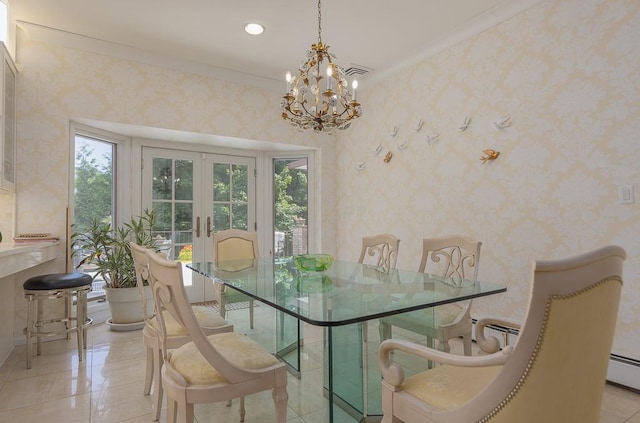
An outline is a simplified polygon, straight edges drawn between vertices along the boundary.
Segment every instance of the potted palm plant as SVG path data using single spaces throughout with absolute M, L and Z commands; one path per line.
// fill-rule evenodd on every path
M 113 228 L 110 223 L 95 221 L 91 224 L 86 232 L 77 232 L 72 235 L 72 250 L 74 255 L 82 254 L 82 259 L 76 267 L 86 266 L 87 272 L 92 274 L 93 278 L 102 278 L 105 283 L 105 293 L 111 312 L 111 318 L 109 322 L 113 326 L 118 325 L 122 328 L 139 328 L 144 321 L 137 284 L 135 271 L 129 243 L 132 241 L 147 248 L 158 250 L 157 242 L 152 235 L 152 229 L 155 223 L 155 212 L 146 210 L 142 216 L 135 217 L 121 227 Z M 152 294 L 150 288 L 145 287 L 145 294 L 148 298 L 147 305 L 153 306 Z

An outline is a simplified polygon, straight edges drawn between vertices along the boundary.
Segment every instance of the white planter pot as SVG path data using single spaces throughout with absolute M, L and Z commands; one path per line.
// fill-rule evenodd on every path
M 105 288 L 105 293 L 111 312 L 111 318 L 109 322 L 112 325 L 127 325 L 133 329 L 139 329 L 143 327 L 144 323 L 144 315 L 142 309 L 142 303 L 140 299 L 138 288 Z M 153 315 L 154 305 L 151 288 L 145 285 L 144 289 L 147 302 L 147 311 L 148 315 Z

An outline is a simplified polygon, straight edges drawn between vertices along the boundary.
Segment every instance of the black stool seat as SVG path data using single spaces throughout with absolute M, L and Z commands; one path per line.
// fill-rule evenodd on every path
M 24 330 L 27 348 L 27 369 L 31 369 L 33 343 L 34 337 L 37 345 L 37 355 L 41 355 L 41 337 L 58 337 L 64 335 L 69 339 L 70 332 L 75 332 L 77 336 L 79 361 L 83 361 L 83 350 L 87 348 L 87 328 L 92 324 L 92 320 L 87 314 L 87 296 L 92 288 L 92 276 L 82 273 L 58 273 L 35 276 L 30 278 L 23 283 L 24 295 L 27 300 L 27 324 Z M 56 308 L 44 313 L 44 302 L 50 300 L 64 302 L 64 314 L 58 313 Z M 75 308 L 75 316 L 73 312 Z
M 30 278 L 24 282 L 23 287 L 26 290 L 53 290 L 74 288 L 91 285 L 92 279 L 90 275 L 82 273 L 59 273 L 57 274 L 50 274 L 35 276 Z

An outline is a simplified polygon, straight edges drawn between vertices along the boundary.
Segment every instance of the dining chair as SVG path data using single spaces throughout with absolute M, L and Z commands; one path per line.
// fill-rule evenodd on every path
M 471 355 L 472 339 L 472 319 L 470 313 L 472 300 L 448 304 L 387 317 L 380 319 L 379 330 L 381 341 L 391 338 L 393 326 L 426 336 L 428 345 L 434 348 L 436 339 L 439 350 L 450 352 L 449 340 L 462 337 L 464 355 Z M 477 281 L 481 247 L 482 243 L 469 237 L 460 235 L 423 239 L 422 256 L 418 271 L 424 273 L 428 273 L 444 279 L 454 290 L 466 283 Z
M 260 257 L 256 232 L 250 232 L 238 229 L 229 229 L 213 233 L 214 253 L 214 262 L 217 264 L 222 261 L 232 261 L 256 259 Z M 226 305 L 235 302 L 247 301 L 249 305 L 250 328 L 254 329 L 254 300 L 250 297 L 231 289 L 229 289 L 222 283 L 214 280 L 215 295 L 219 306 L 220 315 L 226 318 Z
M 397 257 L 399 248 L 400 240 L 392 234 L 385 233 L 371 236 L 364 236 L 362 239 L 362 246 L 360 255 L 357 263 L 370 263 L 375 265 L 376 267 L 388 270 L 396 268 Z
M 382 388 L 383 423 L 413 422 L 554 423 L 578 422 L 583 423 L 598 423 L 621 293 L 623 262 L 627 254 L 619 246 L 609 246 L 563 260 L 535 261 L 528 306 L 524 322 L 521 326 L 502 319 L 481 319 L 476 326 L 477 343 L 486 354 L 469 357 L 449 354 L 407 341 L 392 339 L 382 342 L 379 351 L 379 366 L 383 375 Z M 441 363 L 435 368 L 407 377 L 399 364 L 392 361 L 394 350 L 403 351 L 412 356 Z M 484 337 L 484 327 L 493 324 L 520 329 L 515 344 L 501 347 L 496 337 Z
M 240 397 L 240 421 L 243 422 L 245 417 L 244 396 L 271 389 L 277 423 L 285 423 L 288 397 L 287 390 L 287 370 L 285 365 L 245 334 L 234 332 L 221 333 L 207 336 L 202 330 L 188 301 L 182 279 L 182 266 L 180 262 L 169 261 L 153 251 L 147 250 L 149 262 L 149 275 L 156 305 L 158 321 L 160 343 L 165 364 L 162 368 L 162 382 L 168 401 L 168 421 L 183 423 L 192 423 L 194 419 L 194 404 L 227 401 Z M 181 328 L 190 335 L 192 341 L 174 350 L 169 348 L 167 312 Z
M 150 395 L 153 381 L 155 380 L 155 388 L 153 394 L 152 408 L 154 422 L 159 419 L 162 407 L 163 391 L 161 380 L 161 370 L 163 363 L 163 359 L 158 331 L 159 331 L 158 320 L 153 306 L 154 313 L 150 315 L 144 290 L 144 285 L 150 283 L 148 264 L 147 249 L 131 241 L 130 245 L 137 281 L 137 286 L 139 290 L 145 323 L 142 331 L 146 352 L 146 370 L 144 388 L 144 395 Z M 199 325 L 206 334 L 213 334 L 233 331 L 233 326 L 221 317 L 212 307 L 201 305 L 190 305 Z M 164 313 L 167 331 L 167 342 L 168 348 L 178 348 L 191 340 L 189 335 L 168 313 Z

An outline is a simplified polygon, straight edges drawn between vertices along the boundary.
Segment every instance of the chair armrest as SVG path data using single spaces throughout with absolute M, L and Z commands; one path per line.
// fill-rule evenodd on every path
M 391 351 L 398 350 L 412 355 L 443 364 L 465 367 L 482 367 L 500 365 L 504 364 L 508 359 L 513 348 L 509 346 L 496 353 L 480 356 L 462 356 L 447 353 L 421 345 L 406 341 L 397 339 L 389 339 L 381 343 L 378 356 L 378 362 L 384 381 L 393 386 L 400 386 L 404 380 L 404 372 L 402 368 L 399 364 L 391 362 L 390 357 Z
M 512 321 L 496 318 L 484 318 L 477 321 L 475 328 L 476 341 L 481 350 L 487 353 L 494 353 L 500 350 L 500 342 L 496 337 L 492 336 L 486 339 L 484 332 L 485 327 L 489 325 L 496 325 L 519 330 L 521 326 L 520 324 Z

